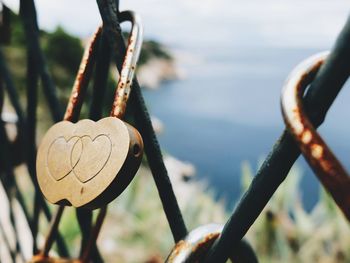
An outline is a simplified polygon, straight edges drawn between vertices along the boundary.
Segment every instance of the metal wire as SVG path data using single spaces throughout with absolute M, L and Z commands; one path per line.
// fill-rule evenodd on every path
M 134 109 L 134 116 L 137 128 L 141 134 L 144 142 L 145 151 L 150 169 L 157 187 L 160 198 L 171 230 L 176 243 L 187 235 L 187 230 L 170 181 L 166 168 L 164 164 L 162 154 L 154 131 L 152 125 L 137 79 L 135 77 L 133 83 L 128 106 Z M 110 45 L 111 49 L 116 51 L 116 65 L 119 71 L 122 69 L 123 57 L 126 51 L 125 44 L 119 24 L 120 19 L 119 14 L 115 11 L 119 10 L 116 2 L 112 0 L 97 0 L 97 2 Z

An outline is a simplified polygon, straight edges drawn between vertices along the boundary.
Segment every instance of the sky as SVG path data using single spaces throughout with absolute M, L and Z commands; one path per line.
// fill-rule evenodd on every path
M 240 37 L 247 37 L 259 35 L 261 40 L 273 45 L 281 46 L 285 45 L 304 46 L 326 45 L 330 39 L 334 39 L 349 13 L 349 0 L 259 0 L 138 0 L 121 0 L 121 10 L 132 9 L 139 13 L 144 20 L 146 36 L 156 37 L 171 44 L 180 36 L 188 36 L 189 31 L 194 32 L 192 38 L 202 39 L 204 35 L 214 30 L 219 31 L 221 36 L 227 34 L 234 37 L 233 33 Z M 96 1 L 92 0 L 35 0 L 37 7 L 40 27 L 52 30 L 58 25 L 64 26 L 70 32 L 86 38 L 101 22 Z M 14 9 L 18 9 L 19 0 L 2 0 Z M 175 30 L 176 34 L 172 34 Z

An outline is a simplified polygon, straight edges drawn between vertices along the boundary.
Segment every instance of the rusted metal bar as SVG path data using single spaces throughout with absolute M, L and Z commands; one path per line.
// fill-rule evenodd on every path
M 231 248 L 237 246 L 239 242 L 243 237 L 259 215 L 273 194 L 286 177 L 290 169 L 300 154 L 300 151 L 291 135 L 285 129 L 281 136 L 274 145 L 272 150 L 266 159 L 253 180 L 249 188 L 240 201 L 225 226 L 223 232 L 220 237 L 214 244 L 210 251 L 206 262 L 226 262 Z M 350 18 L 349 18 L 339 36 L 329 56 L 322 67 L 321 67 L 304 98 L 304 106 L 308 116 L 315 127 L 317 127 L 323 122 L 328 110 L 346 81 L 350 74 Z
M 164 163 L 159 145 L 153 129 L 149 114 L 146 108 L 138 82 L 137 83 L 136 77 L 133 82 L 132 89 L 130 96 L 129 104 L 135 111 L 135 117 L 136 125 L 142 136 L 144 143 L 146 156 L 156 184 L 161 201 L 174 238 L 175 242 L 179 241 L 186 236 L 187 230 L 180 210 Z M 121 33 L 119 22 L 120 20 L 118 12 L 118 1 L 108 0 L 97 0 L 97 2 L 108 38 L 111 49 L 116 51 L 117 60 L 115 61 L 119 72 L 121 72 L 123 63 L 122 58 L 126 52 L 125 43 Z

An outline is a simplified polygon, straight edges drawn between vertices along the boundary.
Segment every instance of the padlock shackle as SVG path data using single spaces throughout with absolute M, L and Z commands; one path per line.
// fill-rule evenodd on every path
M 98 28 L 90 39 L 85 49 L 79 68 L 72 90 L 67 106 L 66 111 L 64 116 L 64 120 L 75 122 L 78 120 L 83 102 L 87 89 L 87 88 L 96 58 L 96 50 L 97 44 L 102 32 L 102 27 L 98 27 Z
M 120 22 L 130 21 L 132 23 L 132 27 L 131 32 L 128 39 L 128 44 L 124 60 L 123 65 L 119 78 L 111 111 L 110 116 L 115 117 L 122 119 L 124 116 L 126 108 L 126 104 L 130 94 L 132 82 L 134 77 L 137 62 L 141 51 L 143 39 L 143 29 L 141 19 L 137 14 L 132 11 L 125 11 L 120 13 Z
M 309 119 L 303 106 L 303 99 L 305 91 L 316 75 L 321 66 L 324 62 L 329 52 L 322 52 L 307 59 L 300 63 L 292 72 L 289 76 L 284 86 L 281 97 L 281 106 L 284 120 L 289 131 L 296 141 L 303 155 L 306 159 L 316 175 L 323 185 L 331 195 L 346 217 L 350 222 L 350 177 L 345 169 L 318 133 Z
M 132 25 L 131 32 L 128 41 L 128 45 L 125 56 L 122 69 L 119 78 L 115 93 L 114 100 L 110 116 L 116 117 L 122 119 L 125 113 L 127 100 L 128 100 L 135 71 L 137 62 L 141 51 L 143 39 L 143 29 L 141 19 L 137 14 L 132 11 L 125 11 L 120 13 L 120 22 L 130 21 Z M 85 49 L 81 62 L 72 90 L 68 103 L 64 117 L 64 120 L 75 122 L 78 120 L 79 116 L 90 78 L 96 58 L 96 47 L 102 31 L 102 27 L 99 27 L 90 39 L 86 48 Z

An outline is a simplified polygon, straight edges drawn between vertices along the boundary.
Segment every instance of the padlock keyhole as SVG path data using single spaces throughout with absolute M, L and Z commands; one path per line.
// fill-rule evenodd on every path
M 140 155 L 141 149 L 139 145 L 138 144 L 134 144 L 133 149 L 133 153 L 135 157 L 138 157 Z

